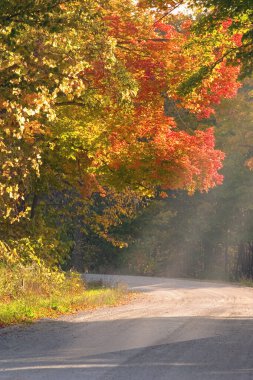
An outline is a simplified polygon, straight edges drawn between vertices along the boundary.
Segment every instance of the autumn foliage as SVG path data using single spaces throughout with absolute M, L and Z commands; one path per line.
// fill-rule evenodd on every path
M 210 44 L 205 51 L 199 39 L 192 40 L 191 33 L 191 20 L 183 20 L 178 30 L 172 25 L 161 22 L 151 22 L 149 28 L 138 19 L 132 20 L 121 15 L 113 13 L 105 17 L 109 29 L 109 33 L 117 42 L 116 57 L 127 70 L 132 79 L 137 84 L 137 91 L 132 100 L 132 108 L 126 119 L 123 117 L 111 127 L 107 145 L 98 151 L 95 160 L 97 166 L 106 161 L 108 176 L 111 182 L 123 187 L 127 184 L 131 184 L 134 188 L 143 190 L 159 186 L 161 190 L 170 189 L 185 189 L 192 193 L 196 190 L 207 190 L 222 182 L 222 177 L 218 172 L 224 157 L 223 153 L 215 149 L 213 129 L 209 128 L 205 131 L 197 131 L 193 134 L 178 130 L 175 120 L 169 116 L 165 116 L 164 107 L 165 97 L 173 102 L 175 108 L 179 112 L 182 108 L 195 115 L 199 120 L 210 117 L 214 112 L 214 105 L 220 103 L 221 99 L 235 96 L 239 85 L 237 79 L 239 72 L 239 66 L 230 66 L 226 64 L 226 60 L 221 58 L 226 46 L 236 43 L 233 38 L 224 35 L 224 26 L 221 25 L 220 41 L 224 42 L 217 48 Z M 206 76 L 198 88 L 184 96 L 179 91 L 180 85 L 200 69 L 203 65 L 213 67 L 211 75 Z M 94 70 L 93 75 L 100 84 L 106 83 L 108 73 L 105 67 L 101 66 L 99 72 Z M 196 50 L 191 51 L 193 43 Z
M 204 129 L 204 120 L 200 131 L 191 132 L 176 123 L 175 117 L 165 113 L 164 104 L 168 100 L 179 114 L 182 110 L 196 116 L 197 121 L 209 118 L 214 112 L 214 106 L 224 98 L 234 97 L 239 86 L 237 79 L 240 67 L 226 64 L 225 50 L 237 46 L 240 37 L 227 33 L 228 26 L 223 23 L 214 37 L 211 33 L 203 44 L 202 37 L 191 32 L 192 20 L 179 16 L 178 20 L 160 17 L 152 8 L 152 1 L 122 3 L 118 1 L 81 1 L 55 2 L 47 2 L 38 10 L 35 3 L 28 16 L 24 3 L 17 11 L 14 3 L 2 9 L 0 37 L 5 54 L 0 63 L 3 91 L 0 97 L 1 133 L 0 140 L 2 169 L 0 175 L 1 215 L 14 221 L 26 214 L 31 205 L 32 195 L 58 188 L 74 188 L 84 196 L 90 196 L 94 191 L 106 196 L 106 187 L 121 191 L 129 187 L 140 195 L 151 195 L 159 189 L 184 189 L 190 192 L 207 190 L 222 182 L 222 177 L 218 172 L 222 164 L 223 154 L 215 148 L 213 128 Z M 202 76 L 198 85 L 192 86 L 191 82 L 200 72 Z M 175 2 L 169 2 L 173 8 Z

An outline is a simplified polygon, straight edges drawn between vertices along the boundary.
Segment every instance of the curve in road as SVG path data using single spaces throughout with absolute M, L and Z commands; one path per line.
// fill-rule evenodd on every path
M 31 326 L 20 326 L 5 328 L 0 331 L 0 380 L 150 380 L 244 380 L 253 379 L 253 289 L 222 283 L 205 282 L 174 279 L 127 276 L 103 276 L 103 280 L 111 283 L 120 282 L 125 283 L 134 290 L 142 291 L 142 295 L 128 305 L 82 313 L 72 316 L 66 316 L 56 320 L 43 320 Z M 100 275 L 86 275 L 87 279 L 100 279 Z

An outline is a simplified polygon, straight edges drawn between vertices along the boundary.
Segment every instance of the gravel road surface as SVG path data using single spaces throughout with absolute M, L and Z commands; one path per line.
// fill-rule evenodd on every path
M 105 276 L 106 281 L 127 283 L 130 288 L 143 292 L 139 297 L 127 305 L 78 314 L 73 316 L 66 316 L 56 320 L 43 320 L 29 326 L 17 326 L 0 329 L 0 380 L 147 380 L 253 380 L 253 289 L 221 283 L 193 281 L 173 279 L 127 276 Z M 99 278 L 93 275 L 87 275 L 88 278 Z

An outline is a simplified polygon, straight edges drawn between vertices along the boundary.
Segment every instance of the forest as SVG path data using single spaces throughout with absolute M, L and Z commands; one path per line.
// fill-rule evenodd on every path
M 71 278 L 76 286 L 76 272 L 121 273 L 234 280 L 253 279 L 253 206 L 252 201 L 253 171 L 253 8 L 252 1 L 220 0 L 138 0 L 19 0 L 2 0 L 0 4 L 0 195 L 0 300 L 7 302 L 22 289 L 34 288 L 33 280 L 37 275 L 49 295 L 48 281 L 61 285 Z

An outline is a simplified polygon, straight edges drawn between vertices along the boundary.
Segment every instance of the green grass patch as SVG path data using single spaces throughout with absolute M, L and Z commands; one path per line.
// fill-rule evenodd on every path
M 253 280 L 249 279 L 241 279 L 240 281 L 239 279 L 239 284 L 246 287 L 253 287 Z
M 59 273 L 53 273 L 45 275 L 39 268 L 30 268 L 28 270 L 17 268 L 8 269 L 6 268 L 0 268 L 0 326 L 5 326 L 18 323 L 29 322 L 40 318 L 49 317 L 53 318 L 62 314 L 73 313 L 80 310 L 91 310 L 99 307 L 110 306 L 116 306 L 127 302 L 134 296 L 124 286 L 110 287 L 106 287 L 102 284 L 90 284 L 87 288 L 78 274 L 74 273 L 62 274 L 59 278 Z

